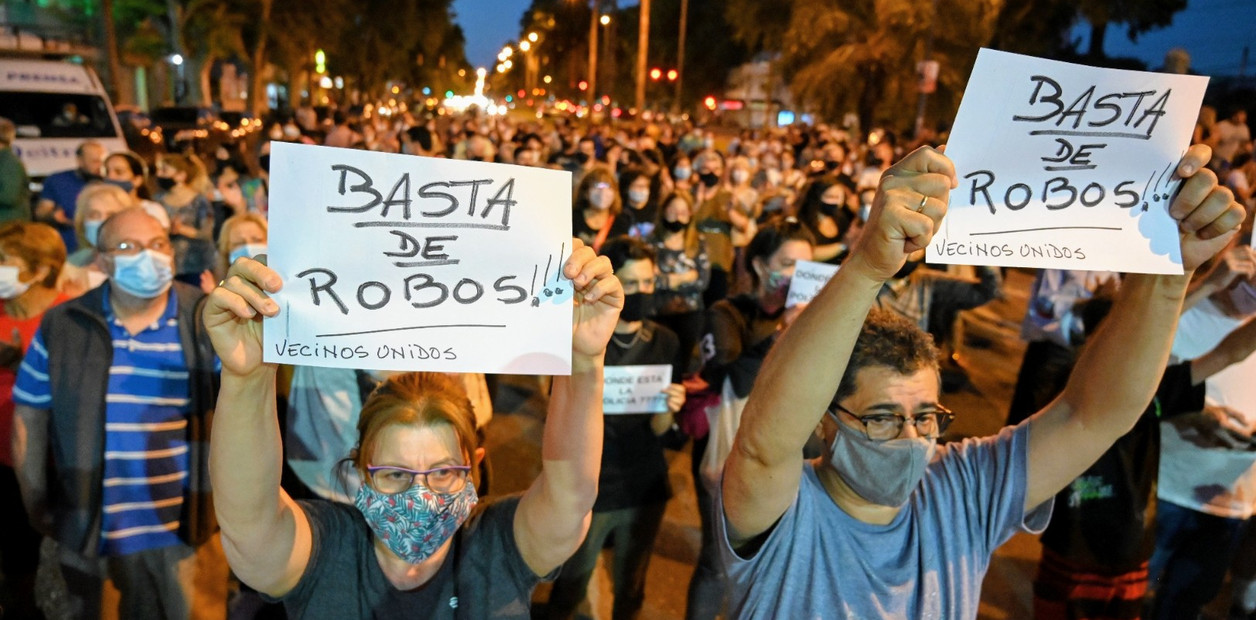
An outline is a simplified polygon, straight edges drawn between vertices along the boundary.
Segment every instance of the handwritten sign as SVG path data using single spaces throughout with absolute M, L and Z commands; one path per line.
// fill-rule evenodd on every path
M 1182 273 L 1178 230 L 1167 209 L 1181 181 L 1173 171 L 1187 147 L 1209 78 L 1093 68 L 984 49 L 979 53 L 945 151 L 955 164 L 960 186 L 951 192 L 948 214 L 927 250 L 928 262 L 1150 273 Z
M 671 383 L 672 371 L 671 365 L 631 365 L 627 366 L 605 366 L 604 371 L 603 414 L 652 413 L 667 412 L 667 398 L 663 391 Z
M 269 263 L 284 279 L 284 289 L 274 296 L 282 311 L 264 324 L 265 361 L 342 368 L 529 374 L 569 374 L 573 289 L 560 270 L 571 253 L 570 174 L 565 172 L 478 162 L 430 158 L 274 142 L 271 155 Z
M 809 303 L 838 270 L 839 266 L 803 260 L 795 263 L 795 269 L 790 284 L 785 305 L 789 307 L 802 303 Z

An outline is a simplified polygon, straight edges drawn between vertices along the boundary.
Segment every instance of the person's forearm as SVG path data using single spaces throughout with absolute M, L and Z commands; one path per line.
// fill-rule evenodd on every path
M 834 395 L 845 370 L 855 342 L 883 281 L 871 276 L 856 262 L 841 269 L 781 336 L 763 363 L 744 411 L 738 438 L 743 450 L 764 464 L 771 465 L 786 459 L 796 459 Z
M 1179 276 L 1133 274 L 1126 278 L 1108 317 L 1083 349 L 1062 395 L 1063 401 L 1087 428 L 1109 435 L 1113 440 L 1128 431 L 1153 397 L 1169 355 L 1190 274 Z
M 1249 320 L 1224 338 L 1215 348 L 1191 362 L 1192 383 L 1198 384 L 1229 366 L 1246 359 L 1256 350 L 1256 317 Z
M 280 480 L 282 465 L 281 437 L 276 413 L 275 368 L 266 365 L 252 375 L 240 376 L 224 371 L 210 443 L 210 472 L 216 513 L 224 534 L 240 548 L 265 541 L 250 541 L 251 526 L 278 518 L 280 506 Z
M 21 497 L 32 521 L 41 520 L 47 507 L 46 470 L 48 443 L 48 412 L 18 405 L 15 411 L 11 441 L 13 462 Z
M 603 390 L 603 358 L 584 356 L 572 352 L 572 375 L 554 377 L 542 439 L 542 472 L 538 481 L 542 485 L 540 490 L 545 504 L 554 510 L 555 515 L 584 515 L 591 509 L 597 493 L 603 438 L 602 394 Z

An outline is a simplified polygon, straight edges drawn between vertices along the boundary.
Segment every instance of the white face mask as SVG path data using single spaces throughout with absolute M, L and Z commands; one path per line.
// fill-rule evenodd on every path
M 610 208 L 615 197 L 610 192 L 601 190 L 595 190 L 590 192 L 589 199 L 590 206 L 598 210 L 605 210 Z
M 93 247 L 96 247 L 98 243 L 99 232 L 104 220 L 84 220 L 84 235 L 89 244 Z
M 31 287 L 31 282 L 21 282 L 19 275 L 19 268 L 14 266 L 0 266 L 0 299 L 8 300 L 17 298 L 26 292 Z
M 749 177 L 749 175 L 747 171 L 741 169 L 737 169 L 732 171 L 731 176 L 733 183 L 739 185 L 745 183 Z
M 228 262 L 229 264 L 233 264 L 237 259 L 244 257 L 253 258 L 259 255 L 267 253 L 267 244 L 263 243 L 249 243 L 236 248 L 230 252 Z

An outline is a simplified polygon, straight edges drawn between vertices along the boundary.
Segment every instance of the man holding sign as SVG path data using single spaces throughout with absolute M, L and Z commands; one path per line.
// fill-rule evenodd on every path
M 410 373 L 391 378 L 367 399 L 360 418 L 358 449 L 350 456 L 363 481 L 353 506 L 325 501 L 293 502 L 280 487 L 281 442 L 274 408 L 276 365 L 263 362 L 262 317 L 283 317 L 280 307 L 270 296 L 289 284 L 262 262 L 242 258 L 232 266 L 224 283 L 212 292 L 204 315 L 209 335 L 222 362 L 222 384 L 211 444 L 210 465 L 216 511 L 228 560 L 239 579 L 271 598 L 283 599 L 292 617 L 361 618 L 420 615 L 427 618 L 492 617 L 528 618 L 532 587 L 566 560 L 583 539 L 596 493 L 602 434 L 601 398 L 603 357 L 625 298 L 608 262 L 574 239 L 561 270 L 565 286 L 574 287 L 570 354 L 572 375 L 555 377 L 544 432 L 542 472 L 522 497 L 508 497 L 476 509 L 475 468 L 484 453 L 476 444 L 472 407 L 459 384 L 438 373 Z
M 881 286 L 901 268 L 910 253 L 929 244 L 939 230 L 949 194 L 959 183 L 950 159 L 924 147 L 903 159 L 883 176 L 866 231 L 844 266 L 780 339 L 765 362 L 744 411 L 740 431 L 726 465 L 719 504 L 723 558 L 731 579 L 734 617 L 974 618 L 977 613 L 981 580 L 994 549 L 1018 530 L 1040 531 L 1050 516 L 1050 499 L 1128 431 L 1151 399 L 1166 361 L 1189 275 L 1130 276 L 1112 310 L 1116 318 L 1102 327 L 1078 362 L 1076 371 L 1061 397 L 1024 423 L 990 437 L 939 447 L 935 442 L 954 415 L 940 405 L 937 353 L 928 337 L 907 321 L 870 309 Z M 1169 212 L 1180 228 L 1180 251 L 1187 274 L 1226 244 L 1243 218 L 1243 210 L 1203 167 L 1211 154 L 1206 147 L 1193 147 L 1173 169 L 1183 182 Z M 829 451 L 816 462 L 804 463 L 800 455 L 809 435 L 821 432 Z
M 605 419 L 601 472 L 598 481 L 598 492 L 587 537 L 563 567 L 552 589 L 545 618 L 555 620 L 571 618 L 585 596 L 592 571 L 607 540 L 613 541 L 613 618 L 636 618 L 644 600 L 645 579 L 654 542 L 663 519 L 665 504 L 671 493 L 666 462 L 659 437 L 670 430 L 674 415 L 685 402 L 685 390 L 679 382 L 680 366 L 678 337 L 669 329 L 648 319 L 653 297 L 656 273 L 653 249 L 638 239 L 621 236 L 609 240 L 601 249 L 624 288 L 625 303 L 606 353 L 605 410 L 620 412 Z M 641 383 L 657 384 L 658 369 L 666 369 L 665 388 L 653 398 L 623 407 L 618 401 L 641 394 L 630 386 Z M 612 375 L 612 368 L 624 371 Z

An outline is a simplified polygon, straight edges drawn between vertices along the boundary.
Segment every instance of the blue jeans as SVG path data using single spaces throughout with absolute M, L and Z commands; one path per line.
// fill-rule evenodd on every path
M 1183 620 L 1197 618 L 1202 608 L 1217 595 L 1239 541 L 1245 520 L 1220 517 L 1200 512 L 1160 500 L 1157 504 L 1156 547 L 1149 564 L 1149 576 L 1155 595 L 1152 619 Z

